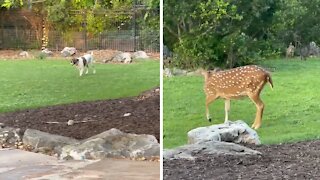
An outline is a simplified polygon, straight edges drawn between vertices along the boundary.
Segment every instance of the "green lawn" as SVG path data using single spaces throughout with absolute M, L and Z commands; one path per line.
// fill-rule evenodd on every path
M 298 60 L 270 60 L 262 63 L 263 66 L 276 69 L 272 74 L 274 86 L 273 92 L 267 83 L 262 93 L 262 99 L 265 104 L 265 108 L 262 126 L 258 131 L 259 136 L 264 144 L 269 144 L 298 141 L 302 140 L 320 138 L 320 59 L 313 59 L 306 62 Z M 164 78 L 164 113 L 164 148 L 172 148 L 187 143 L 187 132 L 192 129 L 203 126 L 207 126 L 224 122 L 224 104 L 223 100 L 218 100 L 211 104 L 210 108 L 210 112 L 213 118 L 212 124 L 205 120 L 205 96 L 203 90 L 203 76 L 188 77 L 182 77 Z M 229 116 L 229 120 L 243 120 L 251 126 L 254 119 L 256 110 L 254 105 L 247 97 L 246 99 L 235 101 L 231 101 L 231 109 Z
M 0 112 L 7 112 L 22 109 L 39 107 L 85 101 L 90 101 L 102 99 L 112 99 L 124 97 L 135 96 L 141 92 L 160 85 L 159 74 L 160 65 L 158 60 L 149 60 L 141 61 L 131 64 L 96 64 L 97 73 L 93 75 L 91 71 L 86 75 L 80 78 L 78 70 L 71 66 L 67 60 L 0 60 L 0 83 L 1 87 L 0 96 Z

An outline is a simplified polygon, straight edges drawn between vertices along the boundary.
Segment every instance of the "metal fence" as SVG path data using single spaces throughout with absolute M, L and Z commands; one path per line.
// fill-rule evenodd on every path
M 49 39 L 47 47 L 51 50 L 61 50 L 67 46 L 76 48 L 81 51 L 85 51 L 95 49 L 108 49 L 124 51 L 132 51 L 143 50 L 147 52 L 159 52 L 160 48 L 159 35 L 160 37 L 159 29 L 150 28 L 144 20 L 145 13 L 148 11 L 149 15 L 159 19 L 159 9 L 154 9 L 152 10 L 144 8 L 144 6 L 138 4 L 130 10 L 124 11 L 114 11 L 113 14 L 118 15 L 124 15 L 128 17 L 127 21 L 115 21 L 112 17 L 105 16 L 105 12 L 96 12 L 95 16 L 101 15 L 101 17 L 110 18 L 111 24 L 105 29 L 100 32 L 94 33 L 87 33 L 85 17 L 82 25 L 83 27 L 81 31 L 77 30 L 64 32 L 57 30 L 53 27 L 50 27 L 48 38 Z M 29 26 L 17 26 L 19 25 L 4 26 L 0 24 L 0 49 L 40 49 L 42 44 L 39 34 L 33 28 L 25 28 Z M 86 13 L 76 10 L 71 14 L 74 16 L 86 17 Z M 105 20 L 109 23 L 109 18 Z M 0 18 L 0 21 L 4 20 Z M 43 32 L 40 32 L 41 36 Z

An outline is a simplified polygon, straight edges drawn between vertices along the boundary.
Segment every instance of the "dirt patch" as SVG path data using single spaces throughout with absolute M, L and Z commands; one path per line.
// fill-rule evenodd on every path
M 185 179 L 190 179 L 194 180 L 199 179 L 215 179 L 219 180 L 250 179 L 311 179 L 320 179 L 320 140 L 316 140 L 314 141 L 310 141 L 287 144 L 279 145 L 273 145 L 251 146 L 250 148 L 260 151 L 263 155 L 246 156 L 214 155 L 198 154 L 196 155 L 197 159 L 195 161 L 177 160 L 164 161 L 164 179 L 168 180 Z
M 19 128 L 24 131 L 25 129 L 30 128 L 46 132 L 79 139 L 84 139 L 108 130 L 112 128 L 116 128 L 126 133 L 147 134 L 154 135 L 159 141 L 160 125 L 160 103 L 159 88 L 144 92 L 138 97 L 125 98 L 112 100 L 103 100 L 92 102 L 86 102 L 40 108 L 38 109 L 24 110 L 16 112 L 1 114 L 0 117 L 0 122 L 4 123 L 7 126 Z M 71 125 L 66 124 L 69 120 L 73 120 L 75 124 Z M 148 96 L 143 95 L 148 93 Z

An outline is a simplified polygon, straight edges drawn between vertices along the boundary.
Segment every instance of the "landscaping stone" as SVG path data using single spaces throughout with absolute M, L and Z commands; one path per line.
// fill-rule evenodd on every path
M 70 125 L 74 125 L 74 120 L 68 120 L 67 125 L 72 126 Z
M 71 56 L 76 54 L 77 51 L 75 47 L 65 47 L 61 52 L 62 56 L 67 57 Z
M 0 127 L 0 146 L 7 147 L 14 147 L 17 143 L 21 142 L 22 138 L 22 134 L 20 129 L 18 128 L 6 127 L 3 125 L 1 129 Z
M 138 52 L 134 52 L 132 56 L 133 59 L 145 59 L 149 58 L 149 57 L 146 52 L 142 51 L 136 51 Z
M 251 155 L 262 154 L 259 152 L 251 149 L 237 144 L 225 142 L 213 141 L 203 141 L 198 143 L 181 146 L 177 148 L 169 150 L 164 150 L 163 157 L 165 160 L 178 159 L 182 159 L 193 160 L 195 159 L 195 155 L 200 153 L 207 154 L 213 154 L 234 155 Z
M 233 122 L 232 121 L 228 121 L 227 123 L 209 126 L 207 127 L 200 127 L 192 130 L 188 132 L 188 143 L 190 144 L 194 144 L 203 141 L 211 140 L 216 141 L 232 142 L 236 143 L 257 144 L 255 145 L 261 144 L 259 137 L 256 131 L 252 129 L 244 122 L 240 120 Z
M 239 120 L 235 122 L 228 121 L 227 123 L 223 124 L 214 125 L 206 127 L 200 127 L 192 130 L 188 132 L 188 145 L 181 146 L 177 148 L 170 150 L 164 150 L 164 159 L 182 159 L 193 160 L 195 159 L 195 155 L 200 153 L 207 154 L 217 154 L 240 155 L 249 155 L 260 154 L 260 152 L 251 149 L 234 143 L 261 144 L 257 133 L 252 129 L 244 122 Z
M 53 56 L 53 52 L 49 50 L 46 48 L 42 50 L 41 53 L 45 54 L 47 56 Z
M 172 72 L 169 68 L 165 68 L 164 71 L 164 76 L 167 77 L 172 77 L 173 76 Z
M 62 148 L 62 152 L 60 156 L 61 159 L 73 159 L 77 160 L 90 159 L 100 159 L 108 157 L 119 158 L 139 158 L 144 157 L 146 158 L 160 155 L 160 148 L 159 144 L 154 136 L 150 135 L 141 135 L 126 133 L 124 133 L 117 129 L 114 128 L 94 136 L 75 144 L 71 145 L 67 145 Z
M 164 74 L 166 77 L 179 76 L 186 76 L 188 73 L 188 71 L 186 70 L 175 68 L 169 69 L 171 68 L 165 68 L 164 70 Z
M 127 63 L 131 63 L 132 61 L 130 53 L 122 52 L 117 52 L 111 59 L 111 61 L 116 62 Z
M 19 53 L 19 56 L 22 57 L 26 58 L 29 57 L 29 53 L 27 51 L 23 51 Z
M 37 149 L 42 148 L 54 150 L 58 153 L 63 146 L 71 144 L 74 144 L 78 142 L 78 140 L 71 138 L 58 135 L 51 134 L 44 132 L 32 129 L 27 129 L 24 134 L 23 139 L 24 146 L 25 145 L 29 145 L 34 148 Z

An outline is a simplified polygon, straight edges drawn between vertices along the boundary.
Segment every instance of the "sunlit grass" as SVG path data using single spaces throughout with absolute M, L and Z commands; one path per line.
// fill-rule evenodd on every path
M 131 64 L 96 64 L 97 73 L 92 75 L 92 72 L 80 78 L 78 70 L 71 66 L 68 61 L 64 60 L 0 60 L 0 112 L 15 111 L 21 109 L 31 108 L 85 101 L 90 101 L 102 99 L 112 99 L 124 97 L 135 96 L 141 92 L 160 85 L 159 76 L 159 61 L 155 60 L 147 60 L 141 61 Z
M 320 138 L 320 92 L 320 59 L 313 59 L 308 61 L 292 60 L 271 60 L 263 62 L 262 66 L 274 71 L 272 75 L 274 86 L 273 92 L 267 84 L 262 92 L 261 97 L 265 104 L 265 108 L 262 126 L 258 131 L 259 136 L 264 144 L 278 143 Z M 192 129 L 202 126 L 207 126 L 224 122 L 224 105 L 223 100 L 218 100 L 210 105 L 210 111 L 214 121 L 210 123 L 205 120 L 205 96 L 203 90 L 203 77 L 199 76 L 193 76 L 189 77 L 182 77 L 164 78 L 164 148 L 171 148 L 187 143 L 187 132 Z M 246 99 L 235 101 L 231 101 L 231 109 L 229 116 L 229 120 L 243 120 L 251 126 L 254 119 L 256 110 L 254 105 L 247 97 Z

